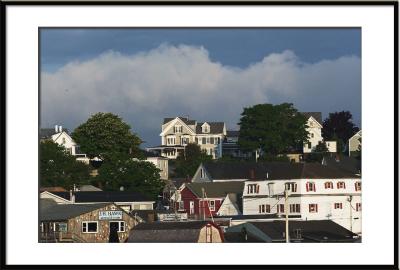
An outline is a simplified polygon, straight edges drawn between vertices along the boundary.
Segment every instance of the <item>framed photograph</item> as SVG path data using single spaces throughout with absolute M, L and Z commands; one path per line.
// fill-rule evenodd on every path
M 86 2 L 82 3 L 6 2 L 1 3 L 3 48 L 2 137 L 2 213 L 2 267 L 44 265 L 92 265 L 117 268 L 126 265 L 161 267 L 165 266 L 206 265 L 295 267 L 301 265 L 338 267 L 358 266 L 398 268 L 398 75 L 398 2 L 260 2 Z

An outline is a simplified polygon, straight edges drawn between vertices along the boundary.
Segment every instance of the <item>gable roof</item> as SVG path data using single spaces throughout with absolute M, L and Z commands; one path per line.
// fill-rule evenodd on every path
M 205 193 L 208 198 L 217 198 L 221 197 L 225 198 L 227 194 L 231 193 L 240 194 L 243 192 L 244 184 L 244 182 L 238 181 L 229 181 L 225 182 L 214 182 L 194 183 L 190 183 L 186 184 L 186 187 L 192 191 L 197 197 L 201 198 L 202 196 L 202 189 L 204 188 Z
M 52 135 L 59 133 L 60 132 L 56 132 L 54 128 L 41 128 L 39 132 L 40 139 L 47 139 L 51 138 Z M 67 134 L 69 133 L 68 129 L 64 129 L 63 127 L 63 132 L 64 130 Z
M 184 221 L 180 222 L 163 222 L 141 223 L 136 226 L 131 230 L 129 235 L 128 242 L 198 242 L 200 231 L 202 228 L 208 224 L 215 226 L 212 222 L 208 221 Z
M 138 201 L 142 202 L 144 201 L 151 202 L 153 201 L 146 196 L 140 193 L 132 191 L 80 191 L 74 192 L 75 198 L 75 203 L 87 203 L 110 202 L 138 202 Z M 51 192 L 54 194 L 65 199 L 70 200 L 70 192 Z
M 290 221 L 289 225 L 290 231 L 289 230 L 290 237 L 293 241 L 296 237 L 296 230 L 300 230 L 302 238 L 306 239 L 309 241 L 323 242 L 332 241 L 354 241 L 354 237 L 358 236 L 357 235 L 336 223 L 331 220 L 311 220 L 307 221 Z M 267 222 L 248 222 L 253 225 L 258 229 L 263 232 L 275 241 L 281 241 L 285 240 L 284 234 L 285 230 L 285 221 L 271 221 Z
M 351 172 L 339 169 L 339 168 L 331 166 L 325 166 L 318 163 L 300 163 L 278 162 L 220 162 L 205 162 L 203 165 L 207 172 L 213 180 L 244 179 L 251 179 L 252 171 L 254 172 L 254 180 L 266 180 L 304 179 L 307 178 L 309 179 L 342 178 L 360 178 L 360 177 Z
M 239 135 L 240 131 L 234 130 L 228 130 L 227 133 L 227 135 L 225 136 L 230 137 L 239 137 Z
M 48 221 L 67 220 L 75 217 L 104 207 L 111 204 L 110 203 L 90 204 L 56 204 L 49 206 L 48 202 L 43 204 L 41 199 L 40 206 L 40 221 Z
M 223 133 L 224 123 L 225 122 L 204 122 L 202 123 L 197 123 L 196 128 L 196 134 L 218 134 Z M 210 127 L 210 132 L 206 133 L 203 133 L 202 130 L 202 125 L 205 123 L 207 123 Z
M 303 114 L 308 120 L 311 116 L 322 125 L 322 113 L 320 112 L 301 112 L 301 114 Z
M 195 125 L 196 121 L 195 120 L 191 120 L 187 117 L 185 117 L 179 116 L 181 117 L 177 117 L 187 125 Z M 165 124 L 175 119 L 176 117 L 172 118 L 164 118 L 163 123 L 164 124 Z

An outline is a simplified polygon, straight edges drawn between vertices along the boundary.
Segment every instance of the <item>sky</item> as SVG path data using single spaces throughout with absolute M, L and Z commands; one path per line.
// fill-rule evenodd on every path
M 210 121 L 225 122 L 229 130 L 236 130 L 243 108 L 262 103 L 279 104 L 285 102 L 293 103 L 299 111 L 321 111 L 324 119 L 332 112 L 346 110 L 352 112 L 354 123 L 361 128 L 361 29 L 353 28 L 286 28 L 251 28 L 231 29 L 207 28 L 153 29 L 146 28 L 106 29 L 90 29 L 86 28 L 66 29 L 40 29 L 40 68 L 41 128 L 61 125 L 71 131 L 96 112 L 111 112 L 120 116 L 145 143 L 141 146 L 160 145 L 161 125 L 164 117 L 187 116 L 199 122 Z

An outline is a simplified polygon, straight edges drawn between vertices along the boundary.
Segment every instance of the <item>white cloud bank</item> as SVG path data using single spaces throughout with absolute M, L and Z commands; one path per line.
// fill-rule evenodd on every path
M 342 110 L 350 110 L 357 121 L 360 122 L 361 100 L 361 58 L 354 56 L 345 56 L 332 60 L 325 60 L 315 63 L 303 63 L 292 51 L 270 54 L 261 61 L 242 69 L 223 65 L 211 60 L 205 48 L 182 45 L 178 46 L 162 45 L 156 49 L 143 53 L 132 55 L 123 55 L 117 52 L 107 52 L 89 61 L 69 63 L 54 73 L 41 73 L 41 110 L 43 127 L 61 124 L 72 129 L 87 119 L 91 114 L 101 111 L 113 112 L 123 117 L 143 139 L 151 144 L 159 143 L 160 125 L 163 117 L 170 117 L 178 115 L 187 115 L 199 121 L 225 121 L 229 127 L 234 128 L 240 117 L 243 107 L 266 102 L 274 103 L 291 102 L 301 111 L 322 111 L 325 118 L 328 112 Z

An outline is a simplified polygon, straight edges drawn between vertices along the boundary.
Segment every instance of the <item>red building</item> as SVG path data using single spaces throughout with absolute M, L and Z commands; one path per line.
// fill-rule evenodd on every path
M 187 212 L 190 218 L 198 219 L 207 218 L 216 215 L 227 195 L 232 193 L 241 195 L 243 191 L 244 182 L 233 181 L 235 182 L 218 182 L 196 183 L 191 183 L 185 184 L 183 188 L 180 191 L 180 199 L 176 203 L 177 210 Z

